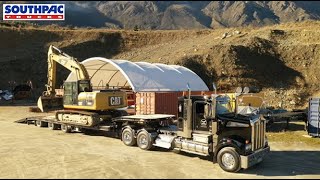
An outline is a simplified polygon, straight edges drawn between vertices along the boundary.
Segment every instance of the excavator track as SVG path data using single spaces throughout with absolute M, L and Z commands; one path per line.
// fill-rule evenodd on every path
M 56 117 L 57 121 L 67 124 L 74 125 L 79 125 L 83 126 L 90 127 L 97 125 L 101 121 L 100 117 L 98 113 L 84 111 L 68 110 L 58 110 L 60 111 L 56 111 Z

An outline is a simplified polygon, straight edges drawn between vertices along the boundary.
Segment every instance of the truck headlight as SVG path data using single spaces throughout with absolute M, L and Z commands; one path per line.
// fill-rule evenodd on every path
M 245 147 L 245 151 L 247 152 L 251 151 L 252 147 L 252 144 L 250 143 L 248 144 L 246 144 Z

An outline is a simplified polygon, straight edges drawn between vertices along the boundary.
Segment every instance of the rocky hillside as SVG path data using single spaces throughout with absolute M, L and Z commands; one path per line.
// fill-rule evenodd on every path
M 81 61 L 90 57 L 98 56 L 116 59 L 125 59 L 133 61 L 162 62 L 161 63 L 184 65 L 197 73 L 207 84 L 211 89 L 211 83 L 216 82 L 219 91 L 234 91 L 236 87 L 243 86 L 257 87 L 264 92 L 268 103 L 273 106 L 282 105 L 286 108 L 295 108 L 304 107 L 309 97 L 319 95 L 320 66 L 318 59 L 320 59 L 320 36 L 319 31 L 320 25 L 319 21 L 307 21 L 300 23 L 289 23 L 258 28 L 243 27 L 237 28 L 223 28 L 215 30 L 153 30 L 138 31 L 126 30 L 86 29 L 78 29 L 74 30 L 48 27 L 44 28 L 28 28 L 0 27 L 0 40 L 7 43 L 0 43 L 0 89 L 10 89 L 9 81 L 14 81 L 19 84 L 31 80 L 39 92 L 43 90 L 46 82 L 46 62 L 48 46 L 53 44 Z M 66 78 L 69 72 L 59 66 L 59 85 Z
M 259 26 L 276 24 L 288 22 L 298 22 L 310 19 L 315 20 L 319 19 L 320 15 L 320 2 L 314 1 L 54 1 L 57 3 L 66 3 L 66 20 L 59 24 L 83 27 L 99 27 L 125 29 L 132 29 L 136 27 L 143 29 L 214 29 L 224 27 L 255 26 Z M 0 1 L 0 4 L 5 3 L 13 3 L 8 1 Z M 43 24 L 53 23 L 51 22 L 39 22 Z M 41 3 L 53 3 L 51 2 L 41 1 Z M 27 3 L 30 1 L 22 1 L 22 3 Z M 33 0 L 32 3 L 38 3 Z

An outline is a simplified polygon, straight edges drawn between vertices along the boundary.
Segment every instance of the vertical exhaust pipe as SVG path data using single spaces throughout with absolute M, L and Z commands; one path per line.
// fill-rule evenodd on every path
M 214 82 L 213 81 L 212 85 L 215 92 L 216 95 L 217 93 L 217 89 Z
M 189 83 L 187 83 L 188 93 L 188 99 L 191 99 L 191 91 Z

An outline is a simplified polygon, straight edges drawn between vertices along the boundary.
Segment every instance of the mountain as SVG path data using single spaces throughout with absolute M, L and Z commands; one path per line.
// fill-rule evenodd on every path
M 287 22 L 298 22 L 311 19 L 316 20 L 320 19 L 320 2 L 314 1 L 55 1 L 55 3 L 62 3 L 66 4 L 66 20 L 63 22 L 54 22 L 62 25 L 66 25 L 82 27 L 101 27 L 123 29 L 132 29 L 136 27 L 143 29 L 204 29 L 208 28 L 213 29 L 224 27 L 253 26 L 260 26 L 276 24 Z M 23 1 L 23 3 L 54 3 L 51 1 Z M 10 1 L 2 1 L 0 4 L 6 3 L 10 3 Z M 42 24 L 48 24 L 52 22 L 39 22 Z

